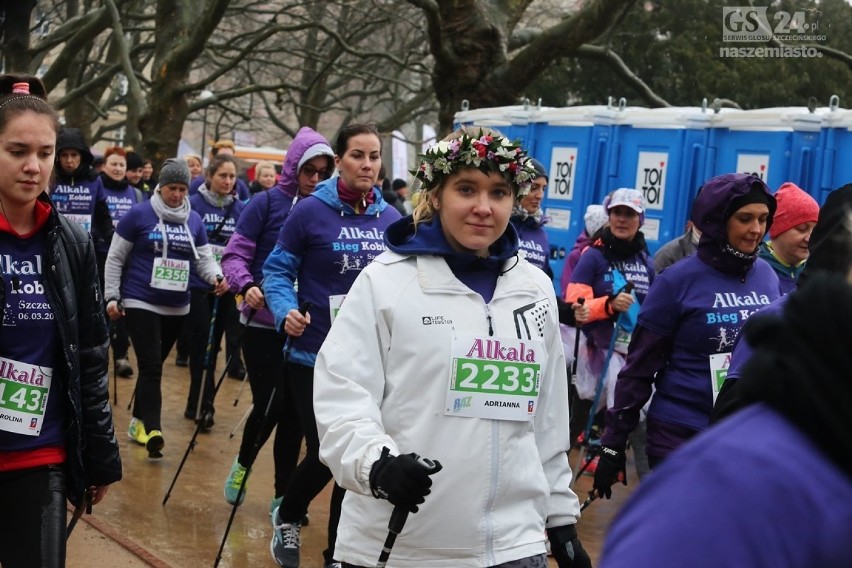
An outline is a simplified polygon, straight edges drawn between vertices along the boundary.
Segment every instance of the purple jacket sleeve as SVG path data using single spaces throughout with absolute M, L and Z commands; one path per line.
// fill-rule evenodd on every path
M 245 287 L 254 281 L 249 269 L 255 257 L 256 243 L 239 233 L 234 233 L 227 245 L 221 261 L 222 269 L 228 281 L 232 293 L 237 294 L 241 293 Z
M 641 409 L 651 397 L 655 375 L 665 367 L 671 345 L 670 338 L 651 331 L 639 323 L 633 333 L 625 365 L 619 374 L 615 385 L 614 406 L 606 411 L 605 431 L 601 440 L 602 445 L 624 450 L 629 434 L 639 422 Z

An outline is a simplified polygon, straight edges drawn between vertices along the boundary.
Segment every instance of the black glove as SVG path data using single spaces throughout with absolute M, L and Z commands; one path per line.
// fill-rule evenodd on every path
M 627 483 L 626 470 L 626 458 L 624 450 L 615 449 L 605 446 L 601 446 L 599 461 L 595 473 L 593 487 L 597 494 L 601 497 L 611 498 L 611 486 L 618 481 L 621 481 L 626 487 Z
M 390 456 L 388 448 L 384 448 L 380 458 L 372 466 L 369 478 L 371 488 L 374 498 L 386 499 L 396 506 L 400 506 L 415 514 L 418 510 L 417 505 L 424 503 L 426 495 L 430 494 L 432 482 L 430 475 L 439 471 L 442 467 L 439 462 L 433 461 L 435 467 L 430 468 L 424 465 L 419 456 L 413 453 L 397 456 Z
M 575 525 L 566 525 L 547 529 L 547 533 L 551 548 L 551 552 L 557 563 L 558 568 L 592 568 L 591 560 L 579 541 Z

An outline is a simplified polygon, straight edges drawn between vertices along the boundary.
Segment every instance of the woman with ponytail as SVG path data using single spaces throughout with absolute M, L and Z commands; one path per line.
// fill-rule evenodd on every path
M 47 103 L 43 84 L 34 77 L 0 76 L 0 482 L 4 514 L 0 516 L 0 563 L 4 568 L 61 567 L 65 565 L 66 499 L 79 508 L 102 501 L 109 485 L 121 479 L 121 466 L 108 397 L 108 334 L 97 275 L 94 246 L 86 230 L 58 213 L 47 192 L 54 163 L 59 121 L 55 110 Z

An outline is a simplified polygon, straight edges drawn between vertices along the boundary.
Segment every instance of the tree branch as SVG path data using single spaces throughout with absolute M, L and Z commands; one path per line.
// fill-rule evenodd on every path
M 594 45 L 582 45 L 575 52 L 576 56 L 592 59 L 605 62 L 616 74 L 637 92 L 650 105 L 654 107 L 670 107 L 672 105 L 654 92 L 653 89 L 631 70 L 617 54 L 608 48 Z
M 146 114 L 146 108 L 145 96 L 138 80 L 130 58 L 130 49 L 125 39 L 120 15 L 114 0 L 106 0 L 106 2 L 112 22 L 113 32 L 113 40 L 117 46 L 122 68 L 125 75 L 128 81 L 129 88 L 129 92 L 137 107 L 139 116 Z
M 526 86 L 556 59 L 575 53 L 580 46 L 599 37 L 616 21 L 621 13 L 634 0 L 589 0 L 580 11 L 545 30 L 512 58 L 506 67 L 496 76 L 501 82 L 510 78 L 513 83 Z

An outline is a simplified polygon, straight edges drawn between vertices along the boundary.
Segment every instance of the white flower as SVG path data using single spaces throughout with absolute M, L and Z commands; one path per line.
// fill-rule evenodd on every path
M 450 149 L 450 143 L 447 141 L 443 141 L 443 140 L 439 142 L 438 142 L 435 148 L 436 148 L 437 152 L 436 153 L 446 154 Z

